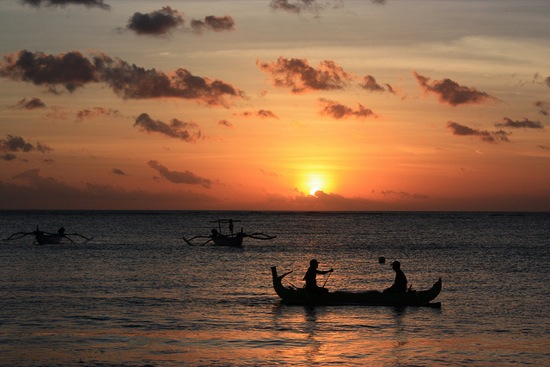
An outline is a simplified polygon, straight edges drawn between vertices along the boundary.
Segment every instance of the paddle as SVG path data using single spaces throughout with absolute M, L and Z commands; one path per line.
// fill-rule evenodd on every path
M 329 274 L 326 278 L 324 283 L 322 287 L 324 288 L 326 284 L 332 273 L 332 272 L 333 271 L 329 272 Z

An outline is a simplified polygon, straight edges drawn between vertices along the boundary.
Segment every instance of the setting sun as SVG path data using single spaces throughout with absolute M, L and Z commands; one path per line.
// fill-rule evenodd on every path
M 311 196 L 315 196 L 316 192 L 321 191 L 323 190 L 321 188 L 316 186 L 316 187 L 311 188 L 309 192 L 309 193 Z
M 325 192 L 329 189 L 330 183 L 327 174 L 313 173 L 315 174 L 307 174 L 304 178 L 303 184 L 302 185 L 304 193 L 308 193 L 309 195 L 314 196 L 316 192 L 321 191 Z

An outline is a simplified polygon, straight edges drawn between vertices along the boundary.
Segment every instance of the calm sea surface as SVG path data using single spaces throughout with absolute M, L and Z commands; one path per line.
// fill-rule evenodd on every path
M 0 366 L 122 366 L 383 366 L 387 367 L 426 366 L 550 366 L 550 214 L 440 213 L 291 213 L 237 212 L 0 212 L 0 237 L 5 238 L 17 231 L 30 232 L 36 227 L 53 232 L 63 225 L 68 233 L 78 233 L 95 238 L 87 243 L 35 246 L 31 236 L 15 241 L 0 241 Z M 335 268 L 329 279 L 319 275 L 318 281 L 332 289 L 383 289 L 392 283 L 394 274 L 388 265 L 397 258 L 415 290 L 428 288 L 441 276 L 444 288 L 436 301 L 442 302 L 442 309 L 344 306 L 311 308 L 281 305 L 272 287 L 270 266 L 277 266 L 279 272 L 295 271 L 284 279 L 300 287 L 310 258 L 319 259 L 321 269 Z M 181 236 L 208 235 L 217 218 L 240 220 L 234 228 L 278 236 L 272 241 L 245 239 L 243 249 L 186 245 Z M 378 256 L 386 256 L 386 264 L 378 264 Z

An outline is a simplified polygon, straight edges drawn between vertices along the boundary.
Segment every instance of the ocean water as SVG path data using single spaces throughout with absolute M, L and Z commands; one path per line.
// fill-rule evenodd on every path
M 5 212 L 0 212 L 0 237 L 5 238 L 17 231 L 30 232 L 37 226 L 52 233 L 62 226 L 69 232 L 94 237 L 93 241 L 39 246 L 32 244 L 32 237 L 0 242 L 0 366 L 79 366 L 83 367 L 138 366 L 378 366 L 390 367 L 447 366 L 550 366 L 550 213 L 334 213 L 258 212 Z M 391 284 L 395 275 L 388 264 L 399 259 L 413 289 L 427 289 L 441 276 L 444 288 L 436 300 L 442 303 L 441 309 L 349 306 L 312 308 L 282 305 L 272 287 L 270 266 L 276 266 L 280 273 L 294 270 L 285 280 L 300 287 L 311 257 L 320 260 L 320 269 L 335 268 L 331 276 L 318 276 L 318 282 L 331 289 L 383 289 Z M 245 238 L 243 248 L 186 245 L 181 236 L 208 235 L 219 217 L 236 219 L 235 229 L 278 236 L 269 242 Z M 387 259 L 386 264 L 378 264 L 379 255 Z

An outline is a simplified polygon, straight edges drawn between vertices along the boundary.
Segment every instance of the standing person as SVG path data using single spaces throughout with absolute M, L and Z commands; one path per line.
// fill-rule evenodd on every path
M 390 287 L 385 290 L 384 289 L 384 293 L 389 293 L 387 292 L 396 293 L 402 293 L 406 292 L 407 288 L 407 279 L 400 267 L 400 262 L 395 260 L 392 264 L 392 268 L 396 273 L 394 284 Z
M 232 236 L 233 236 L 233 232 L 234 228 L 233 221 L 232 219 L 229 219 L 229 229 Z
M 320 293 L 323 292 L 329 292 L 326 288 L 318 286 L 316 280 L 316 274 L 325 274 L 333 272 L 333 269 L 325 271 L 318 270 L 318 262 L 315 258 L 310 261 L 310 266 L 307 271 L 303 279 L 306 283 L 305 287 L 307 291 Z

